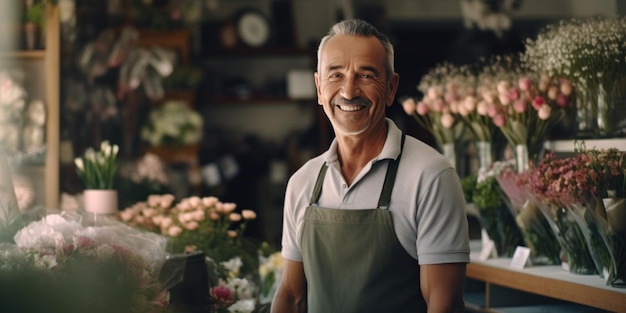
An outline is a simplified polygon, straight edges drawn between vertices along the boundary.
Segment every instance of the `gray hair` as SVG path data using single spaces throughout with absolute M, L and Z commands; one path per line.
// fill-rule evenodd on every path
M 394 71 L 394 48 L 389 38 L 372 25 L 365 21 L 358 19 L 352 19 L 348 20 L 344 20 L 337 23 L 332 26 L 329 31 L 322 39 L 318 47 L 317 53 L 318 67 L 319 72 L 319 62 L 322 49 L 331 38 L 337 35 L 347 35 L 367 37 L 372 36 L 376 37 L 383 46 L 386 52 L 386 62 L 385 66 L 387 74 L 387 79 L 390 79 Z

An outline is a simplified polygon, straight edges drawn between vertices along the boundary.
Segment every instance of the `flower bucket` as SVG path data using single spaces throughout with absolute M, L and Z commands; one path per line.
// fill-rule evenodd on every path
M 85 211 L 95 214 L 113 214 L 118 212 L 118 194 L 117 190 L 110 190 L 90 189 L 85 190 L 83 195 L 84 207 Z

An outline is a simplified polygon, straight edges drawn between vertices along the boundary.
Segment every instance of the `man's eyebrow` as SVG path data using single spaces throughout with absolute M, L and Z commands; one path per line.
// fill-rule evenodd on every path
M 380 74 L 380 72 L 376 67 L 372 66 L 361 66 L 360 68 L 359 66 L 359 71 L 367 71 L 372 72 L 377 76 L 381 75 Z M 328 72 L 329 71 L 331 71 L 343 68 L 343 66 L 339 65 L 331 65 L 327 67 Z

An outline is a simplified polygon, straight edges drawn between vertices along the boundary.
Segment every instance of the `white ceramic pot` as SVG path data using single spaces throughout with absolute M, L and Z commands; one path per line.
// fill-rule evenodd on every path
M 86 189 L 83 195 L 84 207 L 85 211 L 96 214 L 112 214 L 118 212 L 118 195 L 117 190 L 110 190 Z

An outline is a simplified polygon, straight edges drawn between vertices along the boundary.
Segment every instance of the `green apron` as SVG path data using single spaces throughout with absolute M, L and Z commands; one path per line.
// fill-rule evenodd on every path
M 397 239 L 394 229 L 391 212 L 387 211 L 400 157 L 389 162 L 385 180 L 377 209 L 345 210 L 317 207 L 327 166 L 323 165 L 318 176 L 310 204 L 305 213 L 301 242 L 303 262 L 307 283 L 308 313 L 351 313 L 374 312 L 379 313 L 426 312 L 426 305 L 419 287 L 419 267 L 417 261 L 408 254 Z

